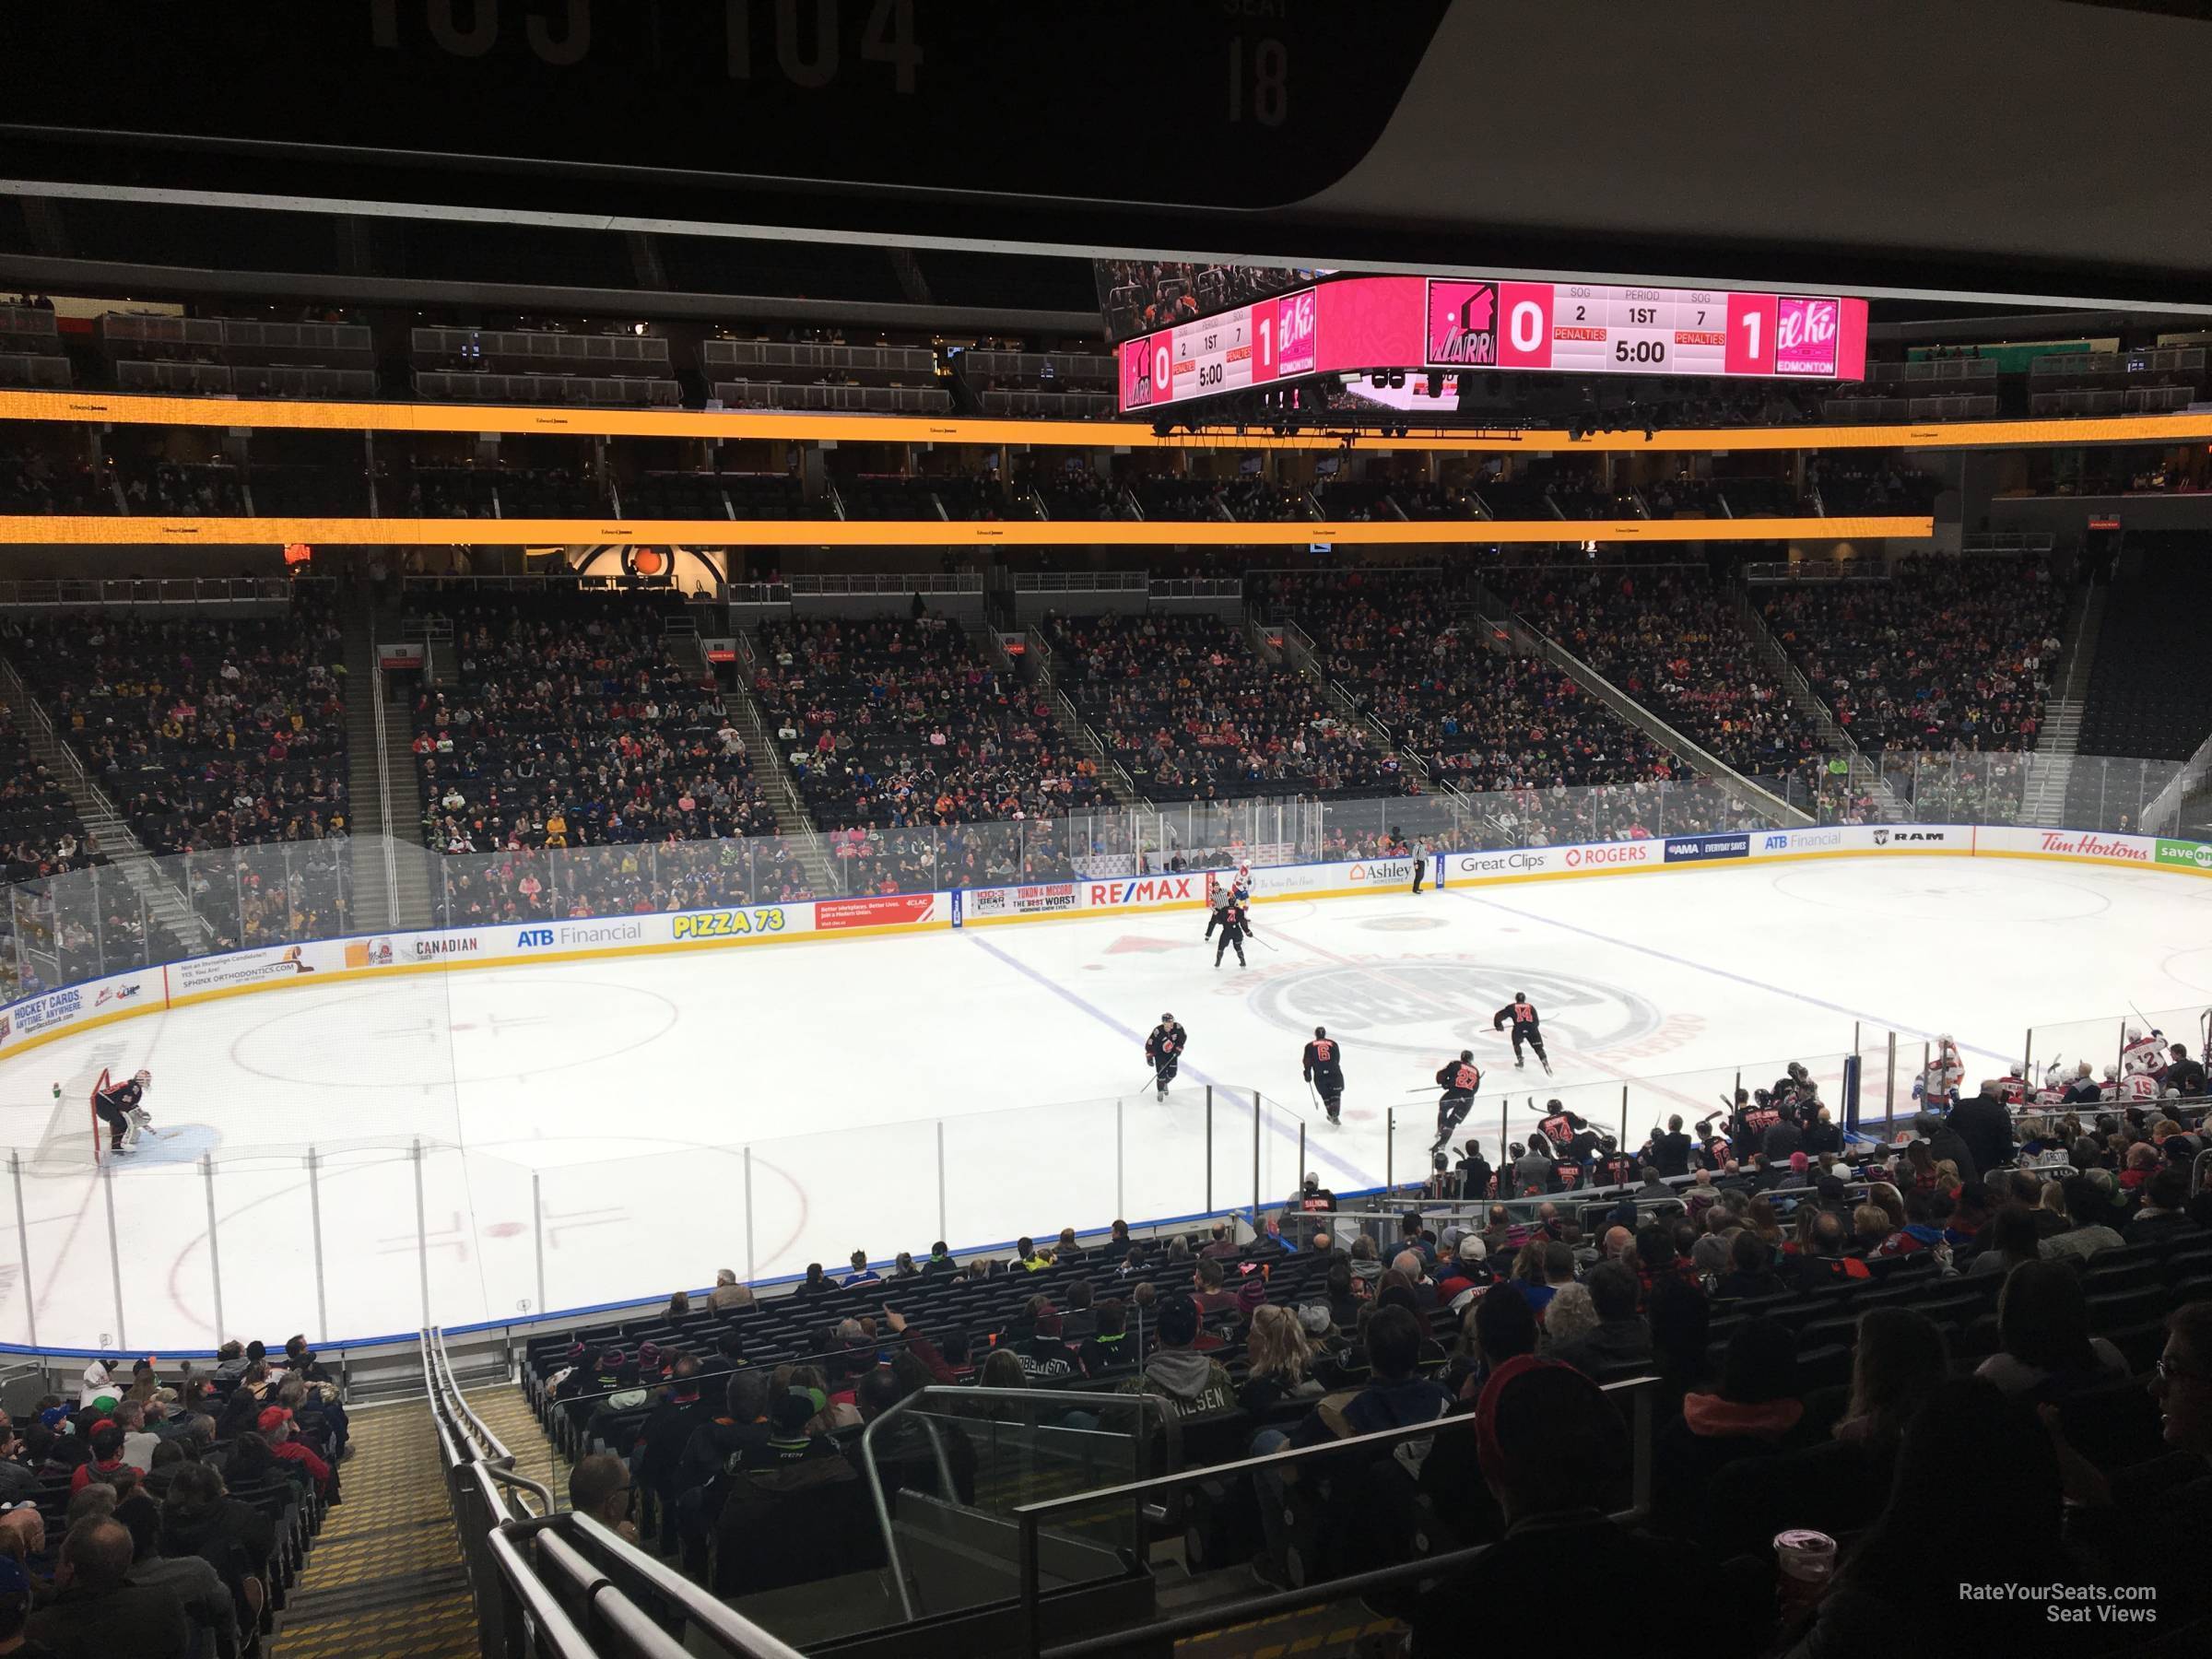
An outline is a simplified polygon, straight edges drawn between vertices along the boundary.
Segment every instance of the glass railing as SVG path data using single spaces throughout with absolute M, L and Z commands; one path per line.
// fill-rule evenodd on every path
M 417 973 L 376 987 L 374 1044 L 353 1041 L 364 1011 L 332 995 L 261 1004 L 245 1026 L 188 1014 L 160 1026 L 158 1070 L 220 1070 L 221 1130 L 163 1123 L 127 1162 L 91 1168 L 88 1107 L 50 1098 L 44 1049 L 11 1060 L 12 1230 L 0 1221 L 0 1272 L 31 1293 L 0 1296 L 0 1341 L 189 1348 L 276 1324 L 358 1336 L 507 1320 L 665 1294 L 678 1286 L 640 1282 L 639 1262 L 725 1265 L 771 1279 L 862 1245 L 881 1257 L 941 1238 L 975 1249 L 1074 1228 L 1274 1207 L 1312 1171 L 1337 1193 L 1417 1186 L 1429 1171 L 1436 1107 L 1424 1089 L 1342 1129 L 1322 1126 L 1311 1103 L 1185 1087 L 1162 1110 L 1134 1075 L 1126 1096 L 868 1124 L 880 1112 L 848 1100 L 815 1133 L 724 1141 L 712 1106 L 663 1102 L 642 1133 L 634 1100 L 610 1099 L 605 1138 L 483 1138 L 462 1130 L 472 1077 L 454 1029 L 485 1020 L 477 974 Z M 1371 855 L 1394 836 L 1469 852 L 1747 827 L 1725 790 L 1697 783 L 1325 800 L 1275 797 L 1027 823 L 918 828 L 822 843 L 832 893 L 1112 874 Z M 1 916 L 0 972 L 11 997 L 222 948 L 359 935 L 367 960 L 385 928 L 382 844 L 359 840 L 266 845 L 165 858 L 132 876 L 104 865 L 14 886 Z M 473 924 L 776 901 L 819 885 L 812 841 L 757 840 L 442 856 L 401 844 L 400 886 L 425 877 L 432 920 Z M 1926 1064 L 1920 1035 L 1838 1030 L 1827 1051 L 1682 1073 L 1631 1060 L 1618 1078 L 1567 1086 L 1493 1063 L 1473 1115 L 1451 1138 L 1523 1143 L 1551 1098 L 1631 1146 L 1667 1114 L 1693 1122 L 1738 1088 L 1767 1087 L 1798 1058 L 1841 1115 L 1844 1053 L 1858 1049 L 1862 1123 L 1909 1116 L 1912 1083 Z M 2023 1009 L 2018 1055 L 2031 1067 L 2116 1065 L 2130 1025 L 2200 1048 L 2203 1009 L 2161 1007 L 2031 1028 L 2041 1009 Z M 1937 816 L 2000 815 L 2021 787 L 1982 757 L 1919 757 L 1885 770 Z M 2167 762 L 2077 760 L 2068 791 L 2116 820 L 2134 817 Z M 605 1008 L 553 998 L 470 1030 L 468 1044 L 529 1042 L 529 1026 L 606 1018 Z M 1055 1149 L 1007 1182 L 1006 1147 L 1034 1142 Z M 825 1237 L 806 1195 L 837 1194 L 835 1227 L 865 1237 Z

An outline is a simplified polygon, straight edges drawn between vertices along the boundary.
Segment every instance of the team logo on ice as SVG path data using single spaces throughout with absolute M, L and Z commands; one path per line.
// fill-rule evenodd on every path
M 1649 1037 L 1662 1026 L 1659 1009 L 1641 996 L 1603 982 L 1460 958 L 1394 958 L 1295 970 L 1271 980 L 1252 995 L 1252 1006 L 1267 1021 L 1288 1031 L 1309 1033 L 1318 1022 L 1351 1040 L 1427 1056 L 1441 1046 L 1465 1045 L 1490 1033 L 1492 1014 L 1517 991 L 1525 991 L 1543 1010 L 1546 1026 L 1572 1046 L 1591 1050 L 1613 1049 Z

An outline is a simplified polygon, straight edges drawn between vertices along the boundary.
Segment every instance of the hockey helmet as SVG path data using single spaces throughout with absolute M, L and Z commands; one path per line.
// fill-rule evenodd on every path
M 1793 1061 L 1786 1066 L 1786 1073 L 1793 1079 L 1799 1082 L 1806 1081 L 1809 1075 L 1806 1067 L 1800 1062 Z
M 2118 1068 L 2116 1065 L 2109 1064 L 2103 1067 L 2103 1077 L 2106 1081 L 2116 1081 L 2118 1077 Z
M 2143 1032 L 2140 1027 L 2131 1025 L 2126 1028 L 2125 1034 L 2125 1040 L 2131 1043 L 2141 1041 L 2143 1037 Z
M 1458 1059 L 1464 1063 L 1472 1063 L 1473 1055 L 1471 1049 L 1463 1049 Z
M 1512 1000 L 1517 1004 L 1524 1004 L 1529 1000 L 1526 992 L 1516 991 Z
M 1314 1029 L 1313 1036 L 1317 1039 L 1325 1038 L 1326 1034 L 1325 1027 L 1317 1025 Z
M 1563 1104 L 1557 1097 L 1547 1099 L 1547 1107 L 1548 1111 L 1556 1112 L 1563 1110 Z
M 1448 1170 L 1448 1162 L 1446 1155 L 1441 1152 L 1432 1154 L 1432 1170 L 1441 1174 Z
M 2017 1078 L 2024 1077 L 2024 1061 L 2014 1061 L 2009 1063 L 2008 1069 L 2008 1076 Z
M 150 1070 L 142 1068 L 135 1073 L 134 1079 L 142 1090 L 150 1088 L 151 1077 Z

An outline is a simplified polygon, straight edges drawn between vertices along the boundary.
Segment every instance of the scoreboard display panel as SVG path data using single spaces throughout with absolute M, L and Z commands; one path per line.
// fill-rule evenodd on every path
M 1124 412 L 1158 408 L 1313 372 L 1430 369 L 1852 381 L 1865 376 L 1866 301 L 1841 296 L 1455 277 L 1353 276 L 1172 325 L 1124 343 L 1121 351 L 1121 407 Z

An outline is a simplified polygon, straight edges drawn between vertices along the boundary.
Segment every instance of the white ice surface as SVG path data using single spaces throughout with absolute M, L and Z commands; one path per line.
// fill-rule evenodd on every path
M 1893 1030 L 1901 1097 L 1930 1034 L 1954 1032 L 1974 1077 L 2001 1071 L 2036 1026 L 2035 1057 L 2106 1057 L 2131 1003 L 2194 1046 L 2197 1011 L 2212 1004 L 2212 947 L 2198 946 L 2212 887 L 2158 873 L 1987 859 L 1893 857 L 1800 863 L 1260 905 L 1250 969 L 1215 968 L 1194 911 L 436 975 L 259 994 L 116 1024 L 0 1065 L 0 1144 L 48 1151 L 23 1174 L 28 1287 L 10 1212 L 0 1238 L 0 1341 L 40 1340 L 49 1346 L 207 1347 L 221 1335 L 337 1339 L 414 1329 L 423 1316 L 425 1255 L 418 1251 L 417 1136 L 430 1317 L 448 1325 L 698 1288 L 723 1265 L 760 1277 L 951 1239 L 956 1247 L 1250 1203 L 1255 1185 L 1252 1088 L 1265 1091 L 1257 1153 L 1261 1198 L 1277 1203 L 1306 1166 L 1340 1191 L 1419 1178 L 1433 1129 L 1433 1069 L 1471 1046 L 1487 1076 L 1468 1133 L 1521 1135 L 1547 1094 L 1617 1126 L 1626 1083 L 1632 1140 L 1661 1112 L 1702 1112 L 1724 1088 L 1766 1083 L 1800 1057 L 1833 1089 L 1856 1033 L 1877 1116 Z M 84 1089 L 101 1066 L 156 1073 L 148 1105 L 161 1132 L 103 1181 L 52 1159 L 55 1135 L 88 1137 Z M 1345 1126 L 1322 1124 L 1299 1077 L 1299 1051 L 1317 1022 L 1344 1041 L 1348 1087 Z M 1521 989 L 1543 1009 L 1557 1079 L 1515 1071 L 1489 1015 Z M 1152 1101 L 1140 1042 L 1166 1008 L 1190 1028 L 1189 1059 L 1167 1106 Z M 203 1154 L 210 1152 L 222 1306 L 218 1321 Z M 1205 1086 L 1215 1085 L 1210 1190 Z

